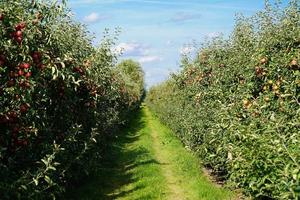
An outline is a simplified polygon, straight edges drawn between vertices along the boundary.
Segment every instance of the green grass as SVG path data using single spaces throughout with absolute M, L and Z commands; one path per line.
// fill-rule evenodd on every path
M 146 107 L 145 111 L 147 115 L 148 120 L 151 126 L 154 131 L 158 132 L 157 139 L 160 143 L 161 149 L 160 154 L 163 154 L 163 157 L 169 160 L 170 164 L 169 168 L 174 171 L 174 173 L 185 195 L 185 199 L 196 200 L 218 200 L 233 199 L 237 199 L 236 194 L 228 189 L 222 188 L 209 180 L 206 175 L 204 175 L 202 170 L 201 161 L 191 152 L 184 148 L 182 144 L 175 135 L 171 132 L 169 128 L 160 123 L 159 120 L 152 116 L 152 115 Z
M 128 129 L 118 136 L 114 143 L 105 155 L 99 174 L 88 180 L 79 188 L 69 194 L 69 199 L 92 200 L 103 200 L 107 199 L 130 200 L 164 199 L 179 200 L 215 200 L 236 199 L 234 193 L 228 190 L 219 187 L 210 181 L 203 175 L 199 159 L 190 152 L 185 149 L 178 139 L 174 136 L 170 130 L 153 117 L 147 107 L 143 107 L 141 111 L 137 112 Z
M 151 136 L 149 134 L 149 128 L 145 119 L 145 112 L 137 112 L 131 121 L 129 128 L 123 131 L 114 142 L 115 142 L 108 151 L 104 158 L 103 167 L 98 175 L 90 179 L 81 187 L 78 190 L 70 192 L 68 199 L 89 200 L 105 200 L 120 199 L 124 200 L 151 199 L 164 199 L 164 192 L 166 189 L 164 177 L 161 175 L 159 163 L 155 158 L 152 146 Z

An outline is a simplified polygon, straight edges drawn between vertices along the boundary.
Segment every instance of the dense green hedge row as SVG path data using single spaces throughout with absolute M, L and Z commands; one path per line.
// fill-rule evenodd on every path
M 300 199 L 300 193 L 300 42 L 300 21 L 299 0 L 293 0 L 287 8 L 282 8 L 280 4 L 271 5 L 266 2 L 266 9 L 249 18 L 239 17 L 234 30 L 228 39 L 216 38 L 201 47 L 199 56 L 192 60 L 187 57 L 182 58 L 182 70 L 163 84 L 151 88 L 147 96 L 147 103 L 162 121 L 174 130 L 180 139 L 195 151 L 202 159 L 206 166 L 212 168 L 219 177 L 226 179 L 228 184 L 238 188 L 242 188 L 246 194 L 258 199 Z
M 142 89 L 137 86 L 128 87 L 128 83 L 139 81 L 143 85 L 143 74 L 138 67 L 140 75 L 137 80 L 115 66 L 116 57 L 111 50 L 113 40 L 106 36 L 98 48 L 93 47 L 90 38 L 82 25 L 75 22 L 69 17 L 69 11 L 64 4 L 53 1 L 3 0 L 0 4 L 0 199 L 50 199 L 60 196 L 68 185 L 75 183 L 92 171 L 106 145 L 106 138 L 112 135 L 125 120 L 130 112 L 137 108 L 143 94 Z

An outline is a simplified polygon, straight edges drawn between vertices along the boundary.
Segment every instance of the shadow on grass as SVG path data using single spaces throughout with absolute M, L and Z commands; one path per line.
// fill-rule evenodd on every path
M 126 147 L 140 139 L 142 132 L 141 130 L 145 128 L 145 122 L 143 121 L 144 115 L 143 111 L 141 110 L 136 112 L 134 117 L 130 121 L 129 126 L 119 134 L 117 138 L 113 140 L 111 145 L 104 155 L 101 166 L 97 174 L 84 181 L 84 184 L 74 191 L 68 193 L 66 199 L 95 200 L 112 200 L 117 198 L 124 197 L 135 191 L 144 189 L 143 185 L 133 184 L 135 186 L 125 191 L 121 190 L 122 187 L 139 181 L 134 176 L 132 172 L 136 167 L 144 165 L 161 164 L 153 159 L 141 160 L 140 158 L 149 153 L 147 149 L 140 146 L 132 148 Z

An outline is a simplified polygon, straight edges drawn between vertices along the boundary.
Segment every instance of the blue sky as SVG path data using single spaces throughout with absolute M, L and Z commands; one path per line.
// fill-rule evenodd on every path
M 202 42 L 208 38 L 213 37 L 221 33 L 227 35 L 233 30 L 235 15 L 237 13 L 241 13 L 247 16 L 251 15 L 264 8 L 264 0 L 164 0 L 69 0 L 69 6 L 74 14 L 75 19 L 83 23 L 87 24 L 88 29 L 96 35 L 95 44 L 99 41 L 105 28 L 109 28 L 112 32 L 116 27 L 120 27 L 122 31 L 117 42 L 117 49 L 124 49 L 124 54 L 120 59 L 132 58 L 140 62 L 142 65 L 146 75 L 146 83 L 148 87 L 158 83 L 166 79 L 170 73 L 178 70 L 181 56 L 182 53 L 187 53 L 192 49 L 190 44 Z

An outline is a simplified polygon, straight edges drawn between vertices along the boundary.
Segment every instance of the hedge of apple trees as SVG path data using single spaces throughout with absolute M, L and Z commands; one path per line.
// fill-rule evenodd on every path
M 64 1 L 54 1 L 2 0 L 0 4 L 0 199 L 53 199 L 60 196 L 66 186 L 77 182 L 90 173 L 99 159 L 109 137 L 114 134 L 120 125 L 124 124 L 126 116 L 139 104 L 142 93 L 138 93 L 127 87 L 128 76 L 117 70 L 115 66 L 116 57 L 111 49 L 114 44 L 114 39 L 106 35 L 98 49 L 92 46 L 92 39 L 82 25 L 73 21 Z M 143 82 L 143 76 L 139 76 L 139 82 Z
M 201 46 L 198 56 L 194 59 L 184 56 L 182 60 L 182 68 L 180 72 L 174 75 L 164 83 L 150 89 L 146 99 L 149 106 L 165 124 L 172 128 L 179 138 L 199 155 L 203 161 L 204 165 L 211 169 L 230 186 L 244 189 L 244 193 L 256 199 L 300 199 L 300 53 L 300 4 L 299 0 L 292 0 L 286 8 L 281 3 L 271 4 L 267 2 L 264 10 L 251 17 L 237 17 L 235 28 L 228 38 L 218 37 Z

